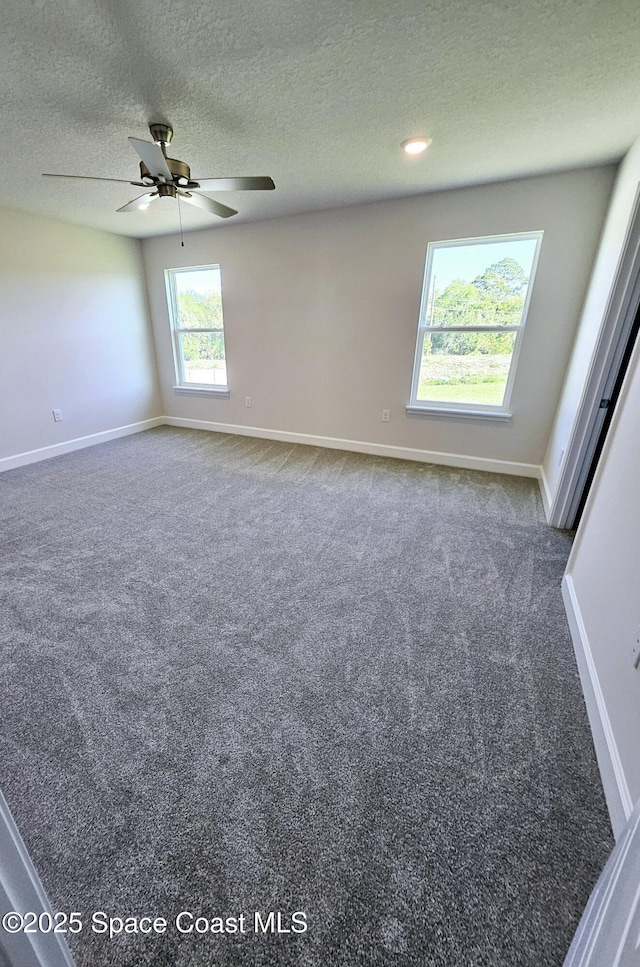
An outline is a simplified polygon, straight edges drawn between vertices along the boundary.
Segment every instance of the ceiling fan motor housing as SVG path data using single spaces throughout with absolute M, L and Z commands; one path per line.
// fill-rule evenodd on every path
M 190 173 L 190 167 L 185 163 L 177 159 L 173 159 L 165 156 L 166 161 L 173 178 L 173 184 L 165 187 L 195 188 L 199 187 L 199 183 L 191 180 Z M 157 180 L 150 172 L 144 162 L 140 162 L 141 177 L 150 185 L 155 184 L 160 188 L 162 184 L 157 185 Z

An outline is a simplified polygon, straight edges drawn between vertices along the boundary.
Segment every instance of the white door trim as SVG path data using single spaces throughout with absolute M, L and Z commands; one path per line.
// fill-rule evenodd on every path
M 11 967 L 74 967 L 74 962 L 63 936 L 52 932 L 10 933 L 1 923 L 1 918 L 13 911 L 23 915 L 28 912 L 40 913 L 52 911 L 46 895 L 4 798 L 0 791 L 0 964 L 7 964 Z
M 620 359 L 640 301 L 640 186 L 637 190 L 630 222 L 617 271 L 601 324 L 588 375 L 566 449 L 555 496 L 550 508 L 549 523 L 557 528 L 570 528 L 574 526 L 577 507 L 596 446 L 600 427 L 605 411 L 600 408 L 600 402 L 610 391 Z

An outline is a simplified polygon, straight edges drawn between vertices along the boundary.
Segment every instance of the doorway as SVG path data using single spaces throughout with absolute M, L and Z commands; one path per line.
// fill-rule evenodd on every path
M 585 454 L 584 469 L 569 510 L 569 516 L 572 521 L 571 527 L 575 529 L 579 524 L 616 407 L 627 370 L 636 342 L 640 325 L 640 304 L 636 309 L 630 328 L 620 333 L 620 351 L 613 363 L 598 409 L 599 413 L 593 427 L 593 446 L 589 446 Z
M 550 508 L 549 523 L 554 527 L 571 530 L 576 528 L 584 509 L 611 422 L 640 327 L 640 188 L 636 195 L 626 239 L 592 356 L 589 371 L 566 450 L 555 497 Z

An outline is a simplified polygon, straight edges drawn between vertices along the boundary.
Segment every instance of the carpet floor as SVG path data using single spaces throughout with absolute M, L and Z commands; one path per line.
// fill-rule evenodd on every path
M 560 592 L 570 539 L 546 525 L 535 481 L 233 436 L 163 427 L 0 475 L 1 578 L 0 631 L 0 783 L 55 910 L 80 912 L 84 928 L 69 941 L 78 966 L 371 967 L 560 967 L 585 903 L 613 843 Z M 122 932 L 111 938 L 90 926 L 94 910 L 112 917 L 163 917 L 165 933 Z

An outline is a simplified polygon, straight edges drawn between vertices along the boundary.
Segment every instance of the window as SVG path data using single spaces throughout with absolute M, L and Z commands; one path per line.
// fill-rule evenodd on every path
M 442 410 L 478 415 L 506 416 L 542 235 L 542 231 L 533 233 L 430 243 L 428 249 L 409 411 Z
M 222 302 L 220 265 L 212 265 L 200 267 L 165 270 L 167 295 L 172 329 L 177 389 L 210 392 L 227 392 L 227 381 Z

